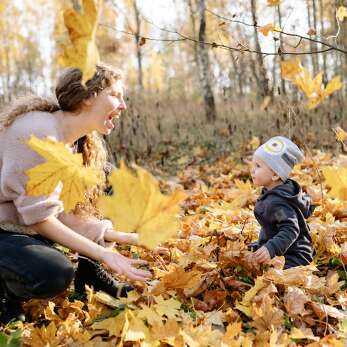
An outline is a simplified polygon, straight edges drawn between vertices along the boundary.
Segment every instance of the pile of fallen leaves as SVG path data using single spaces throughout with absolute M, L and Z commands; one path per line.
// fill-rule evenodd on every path
M 52 301 L 32 300 L 25 305 L 26 312 L 32 317 L 32 323 L 14 323 L 0 329 L 0 346 L 18 345 L 20 340 L 23 346 L 133 346 L 293 346 L 297 345 L 346 347 L 347 333 L 347 281 L 346 277 L 347 251 L 347 205 L 345 201 L 329 197 L 329 179 L 325 181 L 321 169 L 325 166 L 347 168 L 347 157 L 317 152 L 294 169 L 293 176 L 312 197 L 317 207 L 309 222 L 316 252 L 314 265 L 282 270 L 283 258 L 274 258 L 271 264 L 259 269 L 251 268 L 246 259 L 248 252 L 246 244 L 257 239 L 259 227 L 253 215 L 253 207 L 259 192 L 254 189 L 250 181 L 249 164 L 235 162 L 231 157 L 220 159 L 212 165 L 191 165 L 181 170 L 177 177 L 162 185 L 163 190 L 178 186 L 183 187 L 188 196 L 183 205 L 181 228 L 178 237 L 167 242 L 171 255 L 163 257 L 138 247 L 122 247 L 121 251 L 126 255 L 147 259 L 155 277 L 146 284 L 137 284 L 137 289 L 126 298 L 115 299 L 101 292 L 95 293 L 89 288 L 87 298 L 78 300 L 73 298 L 73 289 Z M 333 187 L 344 193 L 346 177 L 341 177 L 341 184 Z

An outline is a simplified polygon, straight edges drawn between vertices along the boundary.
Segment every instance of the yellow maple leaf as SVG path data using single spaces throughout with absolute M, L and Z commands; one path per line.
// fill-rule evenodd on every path
M 237 189 L 235 189 L 231 195 L 233 199 L 231 203 L 229 205 L 228 203 L 228 208 L 233 210 L 238 208 L 245 207 L 249 202 L 254 200 L 255 195 L 255 191 L 252 186 L 251 182 L 248 179 L 245 183 L 241 180 L 236 179 L 235 181 L 235 185 Z
M 121 162 L 120 169 L 113 171 L 110 176 L 109 180 L 113 187 L 114 195 L 100 197 L 97 205 L 104 216 L 111 219 L 116 229 L 128 232 L 135 231 L 139 233 L 139 243 L 151 249 L 173 236 L 178 230 L 180 226 L 178 212 L 179 214 L 179 203 L 187 196 L 181 191 L 176 191 L 170 195 L 165 195 L 161 193 L 157 180 L 145 170 L 136 166 L 136 175 Z
M 83 0 L 83 15 L 72 8 L 69 8 L 64 11 L 64 23 L 67 29 L 70 38 L 71 44 L 67 45 L 63 45 L 63 53 L 59 56 L 58 61 L 61 64 L 67 67 L 78 67 L 83 73 L 83 83 L 90 79 L 94 75 L 96 65 L 99 61 L 99 54 L 95 42 L 95 38 L 99 14 L 103 0 Z
M 263 278 L 263 276 L 260 276 L 256 278 L 254 286 L 246 292 L 241 302 L 236 302 L 235 307 L 249 317 L 251 317 L 253 312 L 251 305 L 251 303 L 253 299 L 260 290 L 265 286 Z
M 166 300 L 160 295 L 160 296 L 155 297 L 156 304 L 152 306 L 155 310 L 161 317 L 165 315 L 168 319 L 174 319 L 178 320 L 178 319 L 180 315 L 179 309 L 181 308 L 181 303 L 177 300 L 173 298 Z
M 325 88 L 322 85 L 323 72 L 318 73 L 313 79 L 307 69 L 303 68 L 301 64 L 299 59 L 294 59 L 296 60 L 291 60 L 281 63 L 281 72 L 282 78 L 292 81 L 299 89 L 303 91 L 308 99 L 306 106 L 308 109 L 312 109 L 319 105 L 322 101 L 334 92 L 342 87 L 340 76 L 337 76 L 330 81 Z
M 327 184 L 331 187 L 331 189 L 328 194 L 331 197 L 337 198 L 341 200 L 347 200 L 347 168 L 343 167 L 323 167 L 322 170 L 324 176 Z
M 150 325 L 154 326 L 162 323 L 162 319 L 160 315 L 152 308 L 148 306 L 141 304 L 141 309 L 137 317 L 146 320 Z
M 282 0 L 267 0 L 267 5 L 271 7 L 275 6 L 279 6 L 279 5 L 281 1 Z
M 109 332 L 109 336 L 120 336 L 120 335 L 123 330 L 125 323 L 125 311 L 123 311 L 115 317 L 108 318 L 99 322 L 95 322 L 92 326 L 93 329 L 97 329 L 106 330 Z
M 276 32 L 281 30 L 278 25 L 275 25 L 271 23 L 268 24 L 259 28 L 258 27 L 258 31 L 262 33 L 264 36 L 268 36 L 269 32 Z
M 330 81 L 329 82 L 326 87 L 324 91 L 325 96 L 327 96 L 331 95 L 334 91 L 339 90 L 342 86 L 341 78 L 340 76 L 336 76 Z
M 336 14 L 336 18 L 338 18 L 341 22 L 343 21 L 346 16 L 347 18 L 347 8 L 343 6 L 340 6 L 337 10 Z
M 281 64 L 281 72 L 282 78 L 286 79 L 291 81 L 295 79 L 295 77 L 303 71 L 303 68 L 299 59 L 295 58 L 297 59 L 284 61 Z
M 335 133 L 337 141 L 344 142 L 347 138 L 347 132 L 345 131 L 340 127 L 335 127 L 337 128 L 333 129 Z
M 30 169 L 26 170 L 25 173 L 29 178 L 26 187 L 26 194 L 34 196 L 47 196 L 53 193 L 59 183 L 62 182 L 63 186 L 60 197 L 64 204 L 65 211 L 69 211 L 73 209 L 78 202 L 83 202 L 85 198 L 85 193 L 87 189 L 100 183 L 100 174 L 97 170 L 83 166 L 82 154 L 73 154 L 66 148 L 64 143 L 54 141 L 53 139 L 42 140 L 32 135 L 27 143 L 31 148 L 48 161 Z

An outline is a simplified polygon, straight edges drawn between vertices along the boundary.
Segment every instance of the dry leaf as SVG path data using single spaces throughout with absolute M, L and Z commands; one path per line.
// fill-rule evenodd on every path
M 87 189 L 95 186 L 101 182 L 101 176 L 97 170 L 83 166 L 82 154 L 74 154 L 69 151 L 63 143 L 55 141 L 51 139 L 42 140 L 32 135 L 27 143 L 31 148 L 48 161 L 28 170 L 25 172 L 29 179 L 26 186 L 26 194 L 34 196 L 48 196 L 53 193 L 59 183 L 62 182 L 63 186 L 60 197 L 64 204 L 64 210 L 67 212 L 75 208 L 76 204 L 85 200 L 85 194 Z
M 267 0 L 267 5 L 271 7 L 274 6 L 279 6 L 281 2 L 281 0 Z
M 143 169 L 139 167 L 136 168 L 136 175 L 121 162 L 120 169 L 112 172 L 108 180 L 112 185 L 114 194 L 111 196 L 106 196 L 100 197 L 97 205 L 104 216 L 111 219 L 116 230 L 121 230 L 127 232 L 137 231 L 139 235 L 139 240 L 140 244 L 152 249 L 164 242 L 174 235 L 178 230 L 180 226 L 178 215 L 180 209 L 179 204 L 187 196 L 181 191 L 176 191 L 169 196 L 163 195 L 160 191 L 158 183 L 153 176 Z
M 78 67 L 83 73 L 83 83 L 89 80 L 95 74 L 96 65 L 99 61 L 99 54 L 95 42 L 95 38 L 99 14 L 101 10 L 102 0 L 83 0 L 83 12 L 82 14 L 71 8 L 64 11 L 64 22 L 68 32 L 71 43 L 63 46 L 63 54 L 58 57 L 59 63 L 67 67 Z
M 341 6 L 337 9 L 336 16 L 339 20 L 340 21 L 342 22 L 343 21 L 346 16 L 347 18 L 347 8 L 343 6 Z
M 331 187 L 331 189 L 328 194 L 330 197 L 337 198 L 341 200 L 347 200 L 347 168 L 341 167 L 323 167 L 322 170 L 325 179 L 327 184 Z
M 266 25 L 259 28 L 258 27 L 258 31 L 262 33 L 264 36 L 268 36 L 269 32 L 276 32 L 281 31 L 280 27 L 277 25 L 270 23 Z

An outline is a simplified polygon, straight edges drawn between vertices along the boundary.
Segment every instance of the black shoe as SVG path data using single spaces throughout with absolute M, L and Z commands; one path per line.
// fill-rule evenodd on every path
M 11 298 L 9 294 L 5 288 L 5 285 L 0 281 L 0 323 L 7 324 L 12 321 L 20 321 L 25 322 L 26 320 L 25 312 L 24 312 L 21 301 L 19 299 Z
M 85 285 L 91 286 L 96 291 L 103 291 L 110 295 L 114 297 L 126 297 L 128 292 L 134 290 L 134 287 L 126 283 L 119 282 L 98 263 L 90 259 L 83 257 L 79 257 L 79 263 L 75 275 L 74 286 L 75 284 L 75 292 L 83 294 L 85 291 Z

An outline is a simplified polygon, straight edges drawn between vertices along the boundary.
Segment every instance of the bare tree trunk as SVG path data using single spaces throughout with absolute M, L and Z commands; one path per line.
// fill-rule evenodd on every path
M 190 18 L 192 27 L 193 37 L 195 39 L 197 39 L 197 33 L 195 19 L 195 15 L 196 11 L 194 8 L 192 0 L 187 0 L 188 5 L 189 9 Z M 197 42 L 193 42 L 194 58 L 194 60 L 198 68 L 199 68 L 199 61 L 198 44 Z
M 316 32 L 316 28 L 314 28 L 314 15 L 310 13 L 313 12 L 314 10 L 310 3 L 310 0 L 307 0 L 307 15 L 309 30 L 315 30 Z M 314 75 L 316 75 L 318 71 L 317 55 L 315 54 L 311 54 L 310 57 L 311 57 L 312 71 Z M 317 46 L 314 42 L 310 41 L 310 49 L 311 51 L 315 51 L 317 50 Z M 314 5 L 315 0 L 312 0 L 312 1 Z M 311 7 L 312 8 L 312 12 L 311 9 Z
M 136 23 L 136 29 L 134 39 L 135 37 L 136 48 L 136 52 L 138 68 L 138 83 L 141 90 L 143 90 L 143 76 L 142 57 L 141 36 L 141 24 L 140 13 L 138 7 L 137 0 L 133 0 L 133 5 Z
M 232 51 L 230 51 L 231 62 L 232 62 L 234 72 L 234 76 L 237 76 L 237 83 L 239 91 L 239 94 L 242 98 L 244 95 L 243 79 L 244 77 L 242 72 L 243 68 L 241 66 L 241 65 L 237 59 Z
M 318 26 L 317 13 L 317 9 L 316 0 L 312 0 L 312 5 L 313 23 L 314 29 L 317 34 L 318 32 Z M 314 54 L 315 72 L 315 74 L 319 72 L 319 58 L 318 54 Z M 316 44 L 314 46 L 316 51 L 317 49 L 318 51 L 318 45 Z
M 266 70 L 263 57 L 260 53 L 257 56 L 258 69 L 259 73 L 255 76 L 257 81 L 259 92 L 261 96 L 265 96 L 273 94 L 272 93 L 271 89 L 270 91 L 269 81 Z M 256 9 L 256 0 L 251 0 L 251 8 L 253 23 L 257 24 Z M 258 31 L 256 27 L 254 27 L 254 34 L 256 49 L 257 51 L 261 51 L 261 47 L 260 45 Z M 255 68 L 254 71 L 256 70 Z
M 324 9 L 323 0 L 321 0 L 319 1 L 320 9 L 320 35 L 324 37 L 325 33 L 324 24 Z M 325 84 L 327 81 L 327 69 L 326 54 L 324 53 L 322 54 L 323 64 L 323 83 Z
M 217 116 L 215 101 L 211 85 L 210 72 L 210 63 L 207 49 L 204 43 L 206 35 L 206 29 L 205 6 L 205 0 L 198 0 L 198 8 L 200 20 L 199 35 L 199 52 L 200 80 L 204 99 L 206 119 L 210 123 L 216 120 Z
M 282 16 L 280 8 L 280 4 L 277 8 L 278 20 L 280 28 L 282 29 Z M 281 93 L 284 95 L 286 95 L 286 88 L 285 81 L 281 76 Z M 283 52 L 283 47 L 282 34 L 280 34 L 280 52 Z M 279 56 L 280 58 L 280 59 L 281 64 L 284 60 L 284 57 L 281 53 Z

